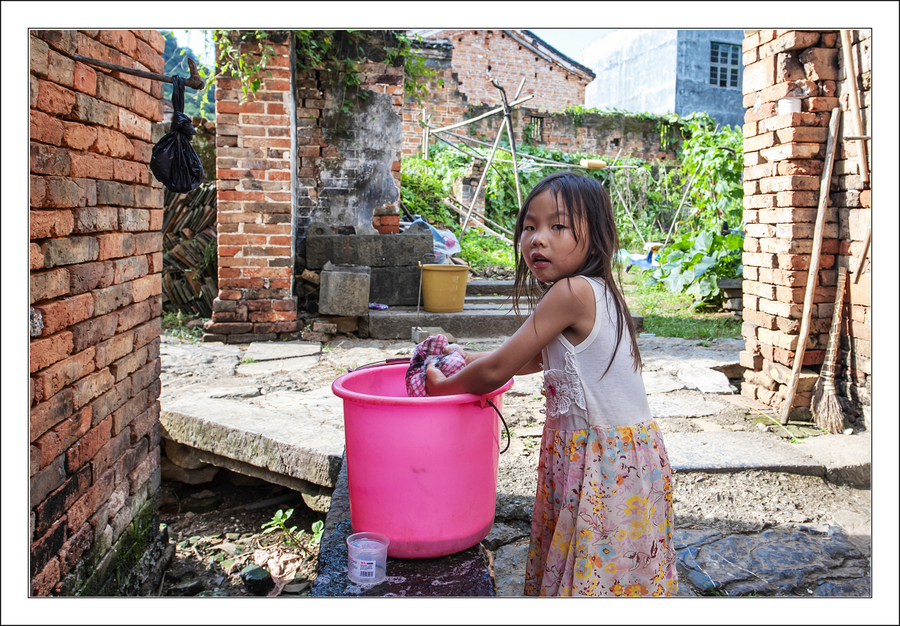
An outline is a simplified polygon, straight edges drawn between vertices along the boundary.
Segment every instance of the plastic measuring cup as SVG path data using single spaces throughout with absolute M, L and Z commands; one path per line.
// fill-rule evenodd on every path
M 347 539 L 348 549 L 348 579 L 357 584 L 377 584 L 383 581 L 386 575 L 386 562 L 389 539 L 382 534 L 370 532 L 361 532 L 350 535 Z

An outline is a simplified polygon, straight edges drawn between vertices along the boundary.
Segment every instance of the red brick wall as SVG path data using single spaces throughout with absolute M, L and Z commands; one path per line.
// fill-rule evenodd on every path
M 217 207 L 218 297 L 213 301 L 212 321 L 206 325 L 206 340 L 238 343 L 291 337 L 297 330 L 296 299 L 292 297 L 291 128 L 291 74 L 287 36 L 275 34 L 271 42 L 274 57 L 270 59 L 260 89 L 244 100 L 239 79 L 220 76 L 216 79 Z M 256 50 L 256 43 L 244 45 Z
M 587 113 L 577 123 L 572 115 L 550 115 L 561 112 L 569 105 L 583 105 L 587 79 L 539 57 L 500 31 L 463 31 L 442 31 L 437 37 L 450 39 L 449 43 L 438 40 L 428 41 L 418 47 L 417 52 L 426 58 L 430 68 L 439 73 L 430 83 L 424 111 L 431 127 L 444 127 L 487 112 L 501 104 L 499 93 L 490 83 L 486 71 L 489 63 L 492 75 L 506 91 L 510 103 L 521 80 L 526 79 L 521 96 L 534 94 L 534 98 L 512 109 L 517 146 L 523 143 L 527 125 L 540 116 L 543 129 L 536 143 L 550 149 L 559 148 L 567 152 L 583 152 L 615 157 L 622 148 L 622 154 L 652 160 L 675 159 L 674 147 L 662 148 L 656 122 Z M 407 97 L 403 111 L 403 156 L 422 152 L 423 133 L 421 125 L 423 108 Z M 453 131 L 463 135 L 469 132 L 495 137 L 503 117 L 499 114 Z M 441 144 L 432 134 L 430 145 Z
M 75 53 L 122 65 L 162 73 L 164 38 L 154 30 L 30 31 L 30 286 L 31 322 L 30 367 L 30 463 L 31 595 L 70 595 L 80 588 L 100 560 L 154 494 L 159 484 L 159 392 L 163 190 L 149 171 L 151 124 L 162 120 L 162 84 L 82 64 L 71 57 Z
M 813 375 L 824 359 L 832 317 L 838 266 L 856 270 L 871 217 L 871 184 L 862 180 L 855 141 L 846 140 L 853 128 L 848 101 L 849 89 L 858 86 L 864 134 L 870 134 L 870 31 L 851 31 L 856 70 L 848 72 L 843 63 L 839 31 L 784 31 L 762 30 L 744 38 L 744 104 L 747 109 L 744 127 L 744 213 L 747 234 L 744 247 L 743 330 L 747 350 L 740 355 L 747 370 L 741 393 L 781 410 L 798 344 L 831 110 L 839 105 L 843 118 L 835 155 L 818 278 L 803 363 Z M 868 405 L 871 345 L 870 328 L 870 272 L 868 261 L 857 284 L 851 272 L 844 300 L 840 366 L 841 394 Z M 802 97 L 802 112 L 783 115 L 777 114 L 777 100 L 786 97 Z M 810 406 L 810 390 L 798 392 L 792 406 Z
M 297 299 L 292 282 L 295 254 L 302 255 L 306 228 L 315 218 L 337 227 L 356 224 L 358 218 L 383 234 L 399 232 L 400 145 L 378 144 L 379 152 L 389 152 L 385 169 L 396 190 L 396 200 L 375 206 L 354 205 L 355 199 L 364 194 L 367 172 L 365 149 L 356 158 L 362 165 L 348 165 L 346 178 L 338 180 L 332 169 L 346 158 L 335 145 L 330 145 L 324 119 L 339 107 L 326 69 L 296 70 L 292 94 L 289 33 L 282 31 L 269 34 L 275 57 L 270 60 L 260 90 L 244 99 L 238 79 L 217 77 L 218 267 L 219 296 L 213 302 L 213 315 L 204 340 L 234 343 L 297 338 Z M 383 63 L 364 62 L 360 69 L 361 89 L 389 96 L 396 122 L 400 119 L 403 89 L 402 67 L 391 67 Z M 296 189 L 292 189 L 291 155 L 291 121 L 296 126 Z M 251 51 L 257 49 L 255 42 L 242 43 Z
M 491 75 L 504 89 L 510 102 L 522 78 L 526 81 L 521 95 L 535 95 L 528 105 L 540 111 L 559 111 L 570 105 L 583 105 L 585 88 L 589 81 L 587 77 L 577 75 L 535 54 L 500 30 L 445 30 L 439 36 L 450 40 L 453 46 L 453 67 L 458 77 L 459 89 L 473 102 L 500 105 L 501 101 L 498 90 L 489 83 Z
M 523 77 L 526 81 L 520 96 L 534 95 L 527 105 L 537 111 L 560 111 L 570 105 L 583 105 L 585 90 L 589 78 L 572 72 L 535 54 L 500 30 L 444 30 L 434 37 L 423 50 L 444 81 L 443 87 L 431 86 L 424 113 L 431 116 L 430 125 L 434 127 L 446 126 L 463 120 L 469 105 L 489 104 L 495 107 L 502 105 L 498 90 L 490 84 L 491 76 L 503 87 L 510 103 Z M 404 126 L 403 153 L 407 155 L 420 152 L 422 143 L 422 131 L 418 123 L 422 118 L 422 108 L 410 100 L 404 104 Z M 439 44 L 441 39 L 448 39 L 452 47 L 452 52 Z

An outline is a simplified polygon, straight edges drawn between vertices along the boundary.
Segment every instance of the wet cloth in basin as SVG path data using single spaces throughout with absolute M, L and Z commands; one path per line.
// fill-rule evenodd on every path
M 446 377 L 456 373 L 465 367 L 465 359 L 457 350 L 444 355 L 444 351 L 449 344 L 445 336 L 439 334 L 430 336 L 424 341 L 417 345 L 413 353 L 405 378 L 408 396 L 413 397 L 422 397 L 427 396 L 426 387 L 426 368 L 432 362 Z

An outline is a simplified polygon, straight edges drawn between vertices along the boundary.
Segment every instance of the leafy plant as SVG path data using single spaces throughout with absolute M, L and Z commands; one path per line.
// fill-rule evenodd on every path
M 311 528 L 313 532 L 313 537 L 312 539 L 315 544 L 320 544 L 321 540 L 324 529 L 324 524 L 321 520 L 317 520 L 317 521 L 313 523 Z
M 300 536 L 305 532 L 302 529 L 297 532 L 297 526 L 287 527 L 287 521 L 293 513 L 293 509 L 289 509 L 285 511 L 278 509 L 272 519 L 262 525 L 263 530 L 262 534 L 266 534 L 278 531 L 284 533 L 287 542 L 292 545 L 299 545 Z
M 480 234 L 473 230 L 467 229 L 460 243 L 461 251 L 456 255 L 467 261 L 474 267 L 496 266 L 515 267 L 515 260 L 512 247 L 496 237 Z
M 733 130 L 728 126 L 720 130 L 706 112 L 696 112 L 682 119 L 689 136 L 685 141 L 679 156 L 685 177 L 693 180 L 691 196 L 696 209 L 689 218 L 695 227 L 702 228 L 713 227 L 724 220 L 733 226 L 741 223 L 743 208 L 743 189 L 742 185 L 743 167 L 743 136 L 740 129 Z
M 694 308 L 692 298 L 683 293 L 672 293 L 660 283 L 649 285 L 650 271 L 639 273 L 632 271 L 624 276 L 624 290 L 629 309 L 632 313 L 643 317 L 643 331 L 661 337 L 677 337 L 685 339 L 708 341 L 718 338 L 737 338 L 741 336 L 741 320 L 731 314 L 717 311 L 704 311 Z
M 162 315 L 161 324 L 164 331 L 168 336 L 176 338 L 182 343 L 186 342 L 195 344 L 200 343 L 203 333 L 202 324 L 195 324 L 190 327 L 185 323 L 189 320 L 199 319 L 185 315 L 179 310 L 176 312 L 163 311 Z
M 338 108 L 345 113 L 350 113 L 354 98 L 366 99 L 369 92 L 358 87 L 362 84 L 362 72 L 365 62 L 393 64 L 402 58 L 405 77 L 404 92 L 421 106 L 428 91 L 428 84 L 443 86 L 443 81 L 424 58 L 414 52 L 414 40 L 401 31 L 383 30 L 327 30 L 292 30 L 297 53 L 296 57 L 298 68 L 305 70 L 322 70 L 350 97 L 337 103 Z M 244 98 L 258 91 L 262 83 L 262 74 L 273 75 L 267 68 L 269 62 L 274 56 L 274 49 L 269 42 L 269 33 L 262 30 L 232 31 L 227 30 L 213 30 L 212 35 L 219 51 L 219 70 L 240 80 Z
M 664 250 L 660 256 L 660 266 L 653 269 L 647 281 L 649 285 L 660 283 L 673 293 L 685 293 L 693 297 L 696 306 L 719 304 L 722 298 L 722 293 L 718 286 L 718 279 L 736 278 L 741 275 L 743 270 L 742 262 L 743 236 L 736 234 L 721 235 L 711 231 L 703 231 L 697 235 L 685 234 Z
M 186 77 L 189 73 L 188 58 L 196 63 L 200 78 L 207 79 L 213 75 L 213 68 L 208 67 L 202 63 L 194 51 L 189 47 L 184 48 L 179 46 L 173 32 L 165 30 L 159 30 L 165 39 L 165 48 L 162 56 L 164 63 L 163 75 L 170 76 L 176 73 Z M 184 100 L 184 114 L 190 117 L 202 116 L 209 120 L 215 120 L 215 104 L 210 95 L 212 89 L 206 89 L 200 91 L 185 89 Z M 164 99 L 171 100 L 173 87 L 172 83 L 162 83 Z

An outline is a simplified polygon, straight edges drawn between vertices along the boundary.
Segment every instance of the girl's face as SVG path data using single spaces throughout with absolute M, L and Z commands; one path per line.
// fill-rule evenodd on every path
M 551 190 L 547 190 L 532 199 L 525 215 L 520 243 L 526 265 L 536 279 L 544 283 L 553 283 L 563 278 L 571 276 L 582 266 L 588 254 L 588 237 L 582 236 L 580 241 L 576 241 L 572 221 L 565 206 L 557 206 L 557 198 Z M 584 233 L 584 225 L 580 224 L 579 232 Z

